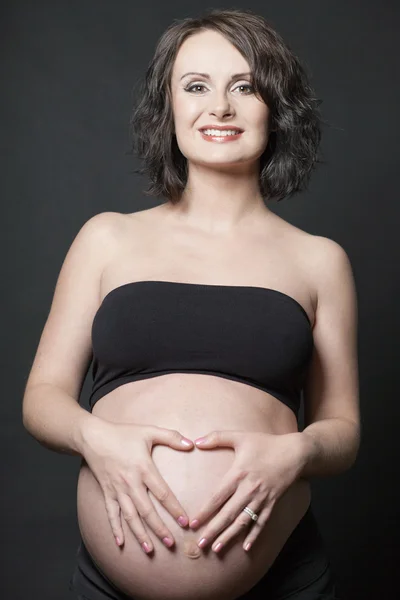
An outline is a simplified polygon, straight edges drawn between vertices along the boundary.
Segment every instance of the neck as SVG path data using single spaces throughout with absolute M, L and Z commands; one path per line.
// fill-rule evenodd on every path
M 258 164 L 256 172 L 250 173 L 245 165 L 234 171 L 223 166 L 218 169 L 206 168 L 202 165 L 190 163 L 187 184 L 178 203 L 170 207 L 171 213 L 191 227 L 212 234 L 228 234 L 233 232 L 238 228 L 264 217 L 271 212 L 265 205 L 264 200 L 260 194 L 258 180 Z

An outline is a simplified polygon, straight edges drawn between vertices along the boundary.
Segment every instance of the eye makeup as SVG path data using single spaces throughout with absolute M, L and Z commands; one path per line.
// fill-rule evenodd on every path
M 184 87 L 184 91 L 185 91 L 193 94 L 192 89 L 197 87 L 201 87 L 205 88 L 204 84 L 200 82 L 190 82 Z M 235 89 L 238 88 L 242 87 L 243 88 L 247 88 L 248 92 L 239 95 L 249 95 L 253 93 L 254 89 L 252 85 L 247 83 L 242 83 L 238 85 L 237 85 Z

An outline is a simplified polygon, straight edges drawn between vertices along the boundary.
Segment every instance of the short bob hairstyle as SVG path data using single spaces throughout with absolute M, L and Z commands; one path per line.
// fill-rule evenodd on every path
M 279 201 L 307 188 L 311 173 L 317 163 L 325 162 L 318 159 L 317 154 L 321 138 L 321 119 L 318 107 L 320 101 L 316 98 L 305 71 L 299 60 L 266 20 L 248 10 L 226 9 L 213 9 L 201 17 L 174 21 L 161 36 L 145 76 L 141 82 L 138 100 L 135 104 L 130 121 L 132 144 L 130 153 L 143 160 L 144 168 L 134 170 L 133 173 L 148 174 L 151 184 L 144 194 L 165 198 L 174 204 L 178 203 L 187 181 L 187 160 L 180 152 L 174 132 L 170 84 L 173 65 L 180 46 L 188 37 L 205 30 L 216 30 L 232 43 L 247 60 L 252 75 L 251 83 L 258 97 L 267 104 L 270 112 L 270 132 L 267 147 L 260 157 L 259 188 L 264 201 L 274 199 Z

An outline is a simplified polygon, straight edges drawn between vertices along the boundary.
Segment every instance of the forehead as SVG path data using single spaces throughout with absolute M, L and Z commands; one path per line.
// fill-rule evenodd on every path
M 186 39 L 180 47 L 175 60 L 172 73 L 172 77 L 178 79 L 188 71 L 207 72 L 213 77 L 224 74 L 230 75 L 234 72 L 244 72 L 249 70 L 249 66 L 247 61 L 232 43 L 223 36 L 217 32 L 208 30 L 197 33 Z

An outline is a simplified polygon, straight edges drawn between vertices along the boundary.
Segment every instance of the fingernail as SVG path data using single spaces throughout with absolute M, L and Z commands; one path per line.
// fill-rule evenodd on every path
M 200 444 L 200 445 L 206 442 L 206 438 L 205 437 L 202 437 L 198 438 L 195 442 L 196 444 Z
M 222 548 L 222 543 L 218 543 L 213 549 L 216 553 L 217 552 Z
M 246 547 L 245 545 L 245 550 L 248 551 L 249 551 L 251 547 L 251 543 L 247 543 Z
M 145 552 L 145 553 L 149 553 L 151 550 L 149 546 L 145 541 L 142 545 L 142 547 Z
M 202 548 L 206 545 L 207 541 L 207 539 L 205 538 L 200 538 L 202 539 L 198 542 L 198 546 Z
M 172 539 L 168 537 L 164 537 L 163 539 L 163 543 L 168 547 L 171 547 L 173 545 L 173 541 Z
M 121 545 L 121 541 L 119 537 L 116 537 L 116 542 L 119 547 Z
M 185 438 L 182 438 L 181 440 L 181 444 L 187 447 L 188 447 L 192 446 L 192 442 L 189 440 Z
M 196 519 L 194 520 L 190 523 L 190 527 L 193 528 L 194 528 L 198 527 L 199 523 L 200 522 Z
M 188 522 L 188 518 L 183 516 L 180 516 L 177 521 L 183 527 L 187 526 L 189 521 Z

